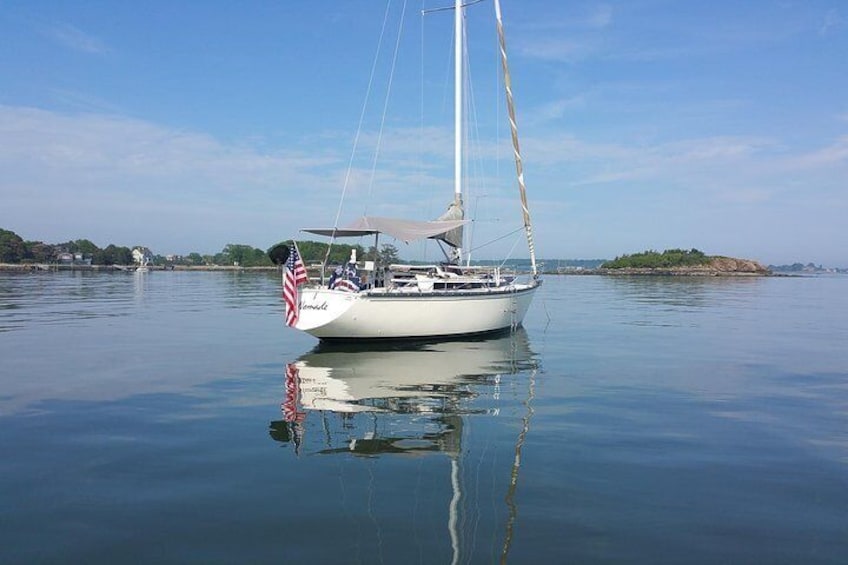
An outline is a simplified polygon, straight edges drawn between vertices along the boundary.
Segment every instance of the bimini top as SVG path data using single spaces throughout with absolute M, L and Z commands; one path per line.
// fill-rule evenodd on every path
M 381 233 L 389 235 L 406 243 L 417 240 L 429 238 L 442 240 L 452 245 L 458 245 L 451 240 L 450 233 L 466 224 L 469 220 L 449 220 L 419 221 L 381 217 L 371 217 L 363 216 L 348 226 L 340 228 L 314 228 L 302 229 L 301 231 L 329 237 L 357 237 Z

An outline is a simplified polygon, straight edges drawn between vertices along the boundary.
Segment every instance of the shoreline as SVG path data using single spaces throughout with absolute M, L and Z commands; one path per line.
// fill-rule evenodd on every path
M 139 268 L 135 265 L 85 265 L 32 263 L 20 264 L 0 263 L 0 271 L 19 272 L 46 272 L 69 271 L 104 272 L 134 272 Z M 274 272 L 280 268 L 274 266 L 245 267 L 237 266 L 204 265 L 199 266 L 175 265 L 171 266 L 149 265 L 146 267 L 150 271 L 230 271 L 238 272 L 243 271 L 263 271 Z
M 631 276 L 654 277 L 767 277 L 792 276 L 788 274 L 768 271 L 725 271 L 707 267 L 682 267 L 678 268 L 659 268 L 583 269 L 542 271 L 543 276 L 607 276 L 616 277 Z M 0 272 L 72 272 L 76 271 L 87 272 L 135 272 L 138 267 L 121 265 L 80 265 L 58 264 L 20 264 L 0 263 Z M 190 266 L 186 265 L 161 266 L 147 265 L 149 271 L 241 272 L 278 272 L 280 268 L 276 266 L 260 266 L 250 267 L 215 265 Z

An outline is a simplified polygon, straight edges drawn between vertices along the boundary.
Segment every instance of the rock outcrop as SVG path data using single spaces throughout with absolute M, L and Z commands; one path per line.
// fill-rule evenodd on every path
M 771 274 L 768 268 L 756 261 L 751 260 L 717 256 L 711 257 L 709 262 L 701 265 L 673 267 L 643 268 L 629 268 L 607 269 L 602 268 L 596 271 L 600 274 L 617 275 L 655 275 L 678 276 L 766 276 Z

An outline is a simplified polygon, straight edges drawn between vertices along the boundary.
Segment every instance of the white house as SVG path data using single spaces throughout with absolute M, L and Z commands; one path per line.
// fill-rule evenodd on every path
M 137 247 L 132 250 L 132 255 L 135 263 L 141 266 L 147 266 L 152 259 L 153 255 L 151 251 L 146 247 Z

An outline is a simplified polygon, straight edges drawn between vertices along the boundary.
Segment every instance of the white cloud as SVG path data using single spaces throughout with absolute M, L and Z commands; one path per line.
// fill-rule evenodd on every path
M 525 40 L 520 47 L 522 55 L 550 61 L 574 62 L 586 59 L 598 52 L 597 41 L 589 39 L 578 40 L 560 37 L 545 37 L 541 36 L 530 40 Z
M 585 106 L 585 98 L 582 96 L 575 96 L 575 97 L 559 99 L 549 102 L 533 110 L 532 114 L 528 116 L 528 120 L 535 123 L 561 119 L 565 115 L 567 111 L 577 108 L 581 108 Z
M 228 145 L 202 133 L 177 130 L 125 117 L 94 114 L 68 115 L 30 108 L 0 106 L 0 193 L 5 203 L 0 211 L 0 225 L 13 230 L 19 225 L 23 236 L 54 241 L 64 237 L 87 237 L 96 242 L 126 244 L 149 240 L 149 246 L 161 249 L 168 242 L 178 246 L 183 239 L 214 242 L 218 236 L 225 239 L 259 233 L 264 220 L 266 230 L 273 231 L 295 202 L 300 213 L 307 215 L 337 199 L 342 166 L 332 152 L 319 157 L 304 150 L 262 152 L 240 145 Z
M 827 35 L 832 29 L 841 25 L 842 23 L 842 19 L 835 8 L 828 11 L 824 17 L 821 25 L 819 29 L 819 34 L 823 36 Z
M 349 159 L 348 136 L 332 132 L 310 139 L 301 139 L 294 149 L 258 150 L 254 145 L 224 142 L 202 132 L 181 130 L 122 116 L 90 113 L 66 114 L 25 107 L 0 106 L 0 192 L 3 196 L 0 225 L 27 238 L 56 242 L 85 236 L 98 244 L 145 245 L 155 250 L 212 252 L 231 242 L 265 245 L 294 235 L 305 225 L 324 225 L 334 220 Z M 364 212 L 370 201 L 370 212 L 415 217 L 438 215 L 452 193 L 449 162 L 454 151 L 449 129 L 396 128 L 385 131 L 376 172 L 372 171 L 374 135 L 367 132 L 360 139 L 360 150 L 352 168 L 341 224 Z M 482 148 L 486 158 L 495 150 L 490 146 Z
M 802 154 L 788 160 L 788 163 L 804 169 L 810 168 L 817 169 L 823 167 L 830 167 L 842 165 L 848 169 L 848 135 L 843 135 L 826 147 L 819 148 L 805 154 Z
M 180 130 L 120 116 L 97 114 L 67 115 L 31 108 L 0 106 L 0 227 L 14 230 L 25 238 L 57 242 L 84 236 L 98 244 L 146 245 L 158 252 L 216 252 L 229 242 L 264 246 L 297 234 L 303 226 L 326 224 L 334 219 L 349 157 L 349 136 L 329 133 L 318 138 L 302 139 L 295 149 L 263 151 L 250 144 L 226 143 L 204 133 Z M 828 227 L 845 211 L 844 179 L 848 177 L 848 136 L 839 137 L 802 152 L 788 147 L 780 140 L 754 136 L 717 136 L 658 142 L 599 142 L 561 133 L 534 136 L 531 127 L 522 140 L 532 212 L 539 232 L 551 234 L 559 242 L 564 213 L 575 231 L 607 233 L 601 238 L 614 254 L 634 242 L 612 240 L 609 229 L 626 236 L 678 238 L 683 245 L 723 247 L 701 237 L 718 238 L 711 230 L 718 218 L 750 232 L 746 219 L 756 222 L 758 239 L 779 242 L 787 237 L 778 227 L 790 217 Z M 354 163 L 342 224 L 364 211 L 364 201 L 370 201 L 369 214 L 436 217 L 450 192 L 451 132 L 440 129 L 388 129 L 373 185 L 369 134 L 362 135 L 361 158 Z M 508 163 L 510 152 L 505 142 L 481 147 L 485 181 L 468 198 L 469 209 L 488 206 L 487 220 L 476 225 L 475 245 L 509 232 L 513 217 L 509 212 L 515 182 L 495 179 L 485 170 L 496 152 Z M 848 243 L 837 229 L 828 241 L 842 249 Z M 548 242 L 550 254 L 568 256 L 556 243 Z M 502 163 L 501 174 L 509 176 L 511 166 Z M 678 224 L 666 224 L 670 213 Z M 636 205 L 639 215 L 627 214 Z
M 591 27 L 600 28 L 605 28 L 612 24 L 613 18 L 613 10 L 611 6 L 604 4 L 595 7 L 593 12 L 587 17 L 586 21 Z
M 85 53 L 94 54 L 105 54 L 111 51 L 102 41 L 91 35 L 86 33 L 72 25 L 64 23 L 58 23 L 44 30 L 46 35 L 62 45 L 73 50 Z
M 50 91 L 51 99 L 64 108 L 71 108 L 85 112 L 93 112 L 107 114 L 117 114 L 121 113 L 121 108 L 115 104 L 92 94 L 63 88 L 52 88 Z

